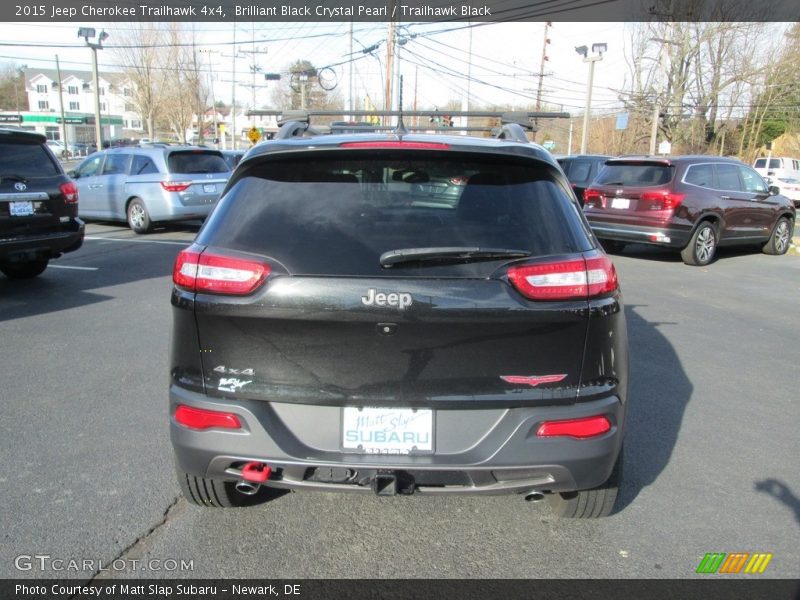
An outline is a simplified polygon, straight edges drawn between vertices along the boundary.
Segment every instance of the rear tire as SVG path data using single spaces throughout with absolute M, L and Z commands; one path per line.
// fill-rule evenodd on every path
M 149 215 L 143 201 L 138 198 L 134 198 L 129 203 L 127 211 L 127 219 L 129 227 L 137 234 L 144 234 L 149 232 L 152 228 L 152 223 Z
M 49 263 L 49 259 L 35 259 L 22 262 L 8 263 L 0 265 L 0 270 L 8 277 L 12 279 L 30 279 L 39 275 L 45 270 Z
M 792 230 L 791 224 L 787 218 L 783 217 L 776 224 L 769 239 L 762 248 L 763 253 L 770 255 L 782 255 L 787 252 L 791 242 Z
M 607 517 L 612 513 L 622 479 L 623 465 L 623 453 L 622 448 L 609 478 L 604 484 L 596 488 L 574 492 L 558 493 L 547 495 L 547 501 L 553 513 L 560 518 L 598 518 Z
M 189 502 L 200 506 L 222 508 L 240 507 L 251 506 L 264 503 L 282 494 L 282 491 L 262 486 L 256 494 L 249 496 L 236 491 L 234 482 L 223 481 L 194 476 L 177 469 L 177 478 L 183 495 Z
M 686 247 L 681 252 L 681 256 L 685 264 L 692 266 L 706 266 L 712 262 L 716 254 L 718 240 L 716 228 L 712 222 L 708 221 L 703 221 L 698 225 Z

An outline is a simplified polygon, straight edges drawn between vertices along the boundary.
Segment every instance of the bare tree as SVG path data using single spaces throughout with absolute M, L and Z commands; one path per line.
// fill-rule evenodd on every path
M 114 53 L 117 62 L 133 85 L 131 100 L 137 111 L 145 121 L 149 138 L 155 139 L 156 119 L 163 102 L 163 90 L 167 87 L 168 73 L 164 47 L 168 39 L 167 32 L 157 23 L 137 24 L 131 23 L 132 29 L 115 34 L 119 41 L 115 44 Z

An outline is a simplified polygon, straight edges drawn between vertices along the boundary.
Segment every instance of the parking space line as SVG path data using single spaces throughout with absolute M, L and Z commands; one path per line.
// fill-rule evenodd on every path
M 67 266 L 69 265 L 55 265 L 51 264 L 47 267 L 52 268 L 69 269 L 74 270 L 95 271 L 100 269 L 96 267 Z
M 191 245 L 192 241 L 182 242 L 175 241 L 155 240 L 137 239 L 113 238 L 98 236 L 84 236 L 86 237 L 83 239 L 97 241 L 95 240 L 137 243 L 144 243 L 168 245 L 176 245 L 187 246 Z

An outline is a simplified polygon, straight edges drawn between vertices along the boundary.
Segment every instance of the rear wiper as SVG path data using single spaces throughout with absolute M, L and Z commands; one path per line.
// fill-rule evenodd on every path
M 531 252 L 525 250 L 515 249 L 468 247 L 429 247 L 427 248 L 408 248 L 392 250 L 383 253 L 380 258 L 380 265 L 387 268 L 403 263 L 426 262 L 476 262 L 507 258 L 522 258 L 530 256 Z
M 0 182 L 7 180 L 17 181 L 25 183 L 27 182 L 27 178 L 23 176 L 12 174 L 4 174 L 0 176 Z

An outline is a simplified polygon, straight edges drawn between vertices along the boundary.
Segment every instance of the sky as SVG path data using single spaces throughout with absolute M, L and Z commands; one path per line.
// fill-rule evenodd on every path
M 430 108 L 463 99 L 469 92 L 470 106 L 493 104 L 519 108 L 535 103 L 545 27 L 544 23 L 492 23 L 470 28 L 459 22 L 442 24 L 404 24 L 400 34 L 408 40 L 401 48 L 400 61 L 404 82 L 404 106 Z M 196 25 L 198 46 L 213 50 L 210 55 L 215 99 L 230 102 L 233 91 L 233 67 L 236 62 L 236 99 L 250 106 L 253 101 L 253 78 L 249 67 L 255 63 L 264 72 L 284 72 L 293 61 L 307 59 L 319 68 L 332 65 L 327 74 L 346 103 L 349 95 L 350 23 L 307 23 L 221 22 Z M 609 46 L 602 61 L 596 64 L 592 106 L 596 110 L 612 110 L 620 105 L 616 95 L 627 74 L 625 25 L 620 23 L 553 23 L 548 34 L 550 41 L 541 96 L 550 109 L 576 113 L 584 110 L 588 67 L 573 48 L 603 42 Z M 110 34 L 98 56 L 100 70 L 115 70 L 115 42 L 131 28 L 131 23 L 65 23 L 4 24 L 0 48 L 0 63 L 54 69 L 56 53 L 63 69 L 91 69 L 91 54 L 77 34 L 78 27 L 92 27 Z M 367 95 L 380 107 L 385 73 L 387 23 L 354 23 L 353 91 L 357 102 Z M 258 74 L 255 104 L 260 107 L 270 104 L 272 82 L 268 83 Z M 382 45 L 370 55 L 361 53 L 362 49 L 378 43 Z M 234 58 L 234 31 L 238 58 Z

